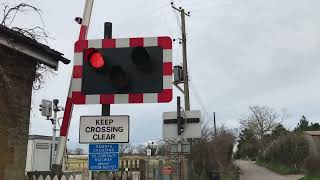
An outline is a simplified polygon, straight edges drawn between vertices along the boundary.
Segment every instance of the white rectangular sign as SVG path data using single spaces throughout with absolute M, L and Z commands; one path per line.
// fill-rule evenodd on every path
M 129 116 L 123 115 L 119 116 L 81 116 L 80 119 L 79 142 L 80 143 L 128 143 L 129 141 Z
M 191 118 L 200 119 L 200 122 L 194 123 L 185 123 L 184 126 L 184 131 L 182 135 L 185 138 L 200 138 L 201 136 L 201 129 L 202 123 L 201 116 L 201 112 L 197 110 L 192 110 L 194 111 L 186 111 L 181 113 L 182 117 L 185 118 Z M 178 130 L 177 123 L 173 123 L 165 124 L 163 121 L 163 129 L 162 127 L 163 138 L 177 138 L 178 136 Z M 172 120 L 176 120 L 177 118 L 177 112 L 164 112 L 163 115 L 163 120 L 168 120 L 168 119 Z

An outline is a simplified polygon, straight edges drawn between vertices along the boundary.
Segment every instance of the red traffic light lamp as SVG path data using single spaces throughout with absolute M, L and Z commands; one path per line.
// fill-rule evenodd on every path
M 97 49 L 93 48 L 91 48 L 87 49 L 84 53 L 86 54 L 84 54 L 84 58 L 89 62 L 90 66 L 96 69 L 101 69 L 106 66 L 104 65 L 106 64 L 105 60 L 103 56 Z
M 103 67 L 104 67 L 105 64 L 103 56 L 98 52 L 93 53 L 89 58 L 89 61 L 92 67 L 97 68 L 95 69 L 99 69 Z

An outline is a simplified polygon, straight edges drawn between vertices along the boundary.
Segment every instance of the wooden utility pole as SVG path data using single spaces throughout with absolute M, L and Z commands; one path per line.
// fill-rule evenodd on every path
M 184 9 L 182 7 L 176 8 L 172 2 L 171 4 L 173 9 L 177 10 L 180 14 L 181 18 L 181 25 L 182 39 L 181 37 L 182 45 L 183 63 L 183 79 L 184 87 L 183 92 L 184 90 L 185 111 L 189 111 L 190 110 L 190 106 L 189 89 L 189 81 L 188 74 L 187 57 L 186 36 L 185 17 L 186 16 L 190 16 L 190 12 L 186 13 Z
M 186 37 L 185 16 L 190 16 L 190 12 L 186 13 L 185 14 L 185 9 L 181 8 L 182 7 L 177 8 L 175 7 L 173 2 L 171 2 L 171 4 L 172 8 L 176 10 L 180 13 L 181 21 L 181 25 L 182 39 L 181 37 L 182 44 L 183 64 L 183 79 L 184 87 L 183 91 L 184 95 L 185 111 L 190 111 L 190 107 L 189 88 L 188 71 L 187 60 L 187 56 Z M 179 135 L 178 139 L 178 150 L 179 154 L 178 157 L 180 173 L 179 174 L 179 180 L 187 180 L 188 178 L 188 170 L 186 170 L 185 166 L 187 166 L 187 162 L 188 161 L 184 160 L 184 155 L 180 153 L 182 152 L 183 133 Z M 180 111 L 180 109 L 179 102 L 180 104 L 180 99 L 178 97 L 178 106 L 177 113 L 181 112 Z M 184 171 L 184 173 L 181 172 Z
M 183 60 L 183 67 L 184 85 L 184 90 L 185 106 L 185 110 L 188 111 L 190 110 L 190 106 L 189 91 L 188 73 L 187 58 L 186 38 L 185 20 L 185 15 L 186 15 L 190 16 L 187 14 L 185 14 L 185 10 L 183 9 L 181 9 L 180 14 L 181 14 L 182 32 L 182 42 Z

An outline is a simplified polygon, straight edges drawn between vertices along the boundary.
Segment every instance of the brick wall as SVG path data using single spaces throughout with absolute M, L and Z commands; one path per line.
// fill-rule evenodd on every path
M 29 58 L 12 50 L 0 46 L 0 161 L 1 159 L 0 168 L 0 180 L 11 180 L 15 179 L 24 180 L 27 147 L 29 127 L 30 113 L 32 86 L 35 75 L 36 62 Z

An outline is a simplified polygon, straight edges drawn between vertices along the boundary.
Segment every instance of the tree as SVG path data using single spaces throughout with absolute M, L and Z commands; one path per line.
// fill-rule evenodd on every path
M 140 155 L 144 156 L 146 153 L 146 146 L 145 146 L 141 144 L 140 144 L 136 146 L 135 149 L 136 153 L 139 155 Z
M 300 121 L 295 129 L 295 131 L 303 131 L 308 130 L 309 124 L 309 122 L 304 115 L 303 115 L 300 120 Z
M 151 145 L 149 142 L 146 148 L 147 149 L 151 149 L 151 154 L 154 155 L 156 154 L 158 147 L 159 146 L 154 143 L 156 142 L 151 142 Z
M 266 106 L 250 106 L 249 108 L 250 112 L 247 116 L 242 119 L 240 119 L 240 123 L 243 129 L 250 129 L 258 138 L 260 142 L 262 150 L 264 150 L 265 143 L 264 138 L 265 135 L 271 133 L 274 128 L 275 128 L 277 124 L 276 121 L 279 116 L 274 110 Z
M 219 128 L 216 137 L 214 134 L 214 128 L 202 127 L 202 137 L 195 139 L 191 142 L 192 149 L 191 147 L 191 154 L 187 157 L 192 161 L 194 170 L 198 175 L 204 172 L 217 171 L 223 171 L 226 167 L 232 163 L 232 152 L 235 140 L 235 137 L 232 132 L 224 128 Z
M 303 115 L 300 120 L 300 121 L 297 125 L 297 126 L 294 131 L 319 131 L 320 129 L 320 124 L 318 123 L 313 123 L 311 122 L 309 126 L 309 122 L 304 115 Z
M 129 150 L 131 145 L 128 143 L 124 143 L 126 144 L 119 144 L 119 152 L 120 156 L 121 156 L 125 155 L 128 151 L 128 148 Z
M 318 123 L 311 123 L 310 130 L 313 131 L 319 131 L 320 129 L 320 124 Z
M 170 154 L 170 152 L 168 148 L 169 144 L 163 143 L 165 144 L 160 144 L 158 145 L 156 155 L 159 156 L 168 156 L 166 155 Z
M 84 150 L 81 148 L 76 148 L 74 152 L 75 152 L 76 155 L 80 155 L 84 154 Z
M 236 154 L 235 153 L 235 158 L 241 158 L 252 157 L 256 157 L 258 154 L 259 147 L 259 143 L 254 133 L 249 129 L 243 129 L 239 136 L 238 143 L 238 147 L 237 145 L 238 150 Z
M 280 123 L 279 122 L 273 130 L 271 134 L 272 141 L 273 140 L 275 140 L 282 136 L 283 136 L 289 133 L 289 131 Z

